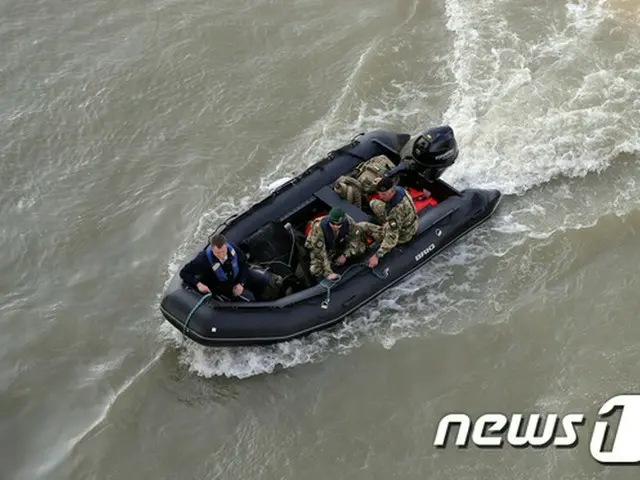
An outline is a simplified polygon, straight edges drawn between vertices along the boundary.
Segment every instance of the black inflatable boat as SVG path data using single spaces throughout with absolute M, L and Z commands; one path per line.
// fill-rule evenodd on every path
M 358 164 L 383 153 L 397 165 L 401 160 L 401 152 L 411 138 L 409 134 L 378 130 L 359 135 L 350 143 L 335 150 L 243 213 L 228 220 L 217 229 L 246 253 L 250 262 L 285 279 L 281 291 L 271 302 L 231 302 L 215 297 L 204 298 L 199 292 L 184 284 L 176 273 L 162 299 L 160 308 L 165 318 L 186 336 L 204 346 L 223 346 L 267 344 L 290 340 L 333 325 L 428 262 L 445 248 L 489 218 L 498 206 L 501 196 L 500 191 L 472 189 L 458 191 L 438 178 L 451 163 L 426 165 L 421 172 L 410 171 L 400 175 L 400 185 L 413 191 L 427 191 L 431 193 L 430 204 L 419 206 L 419 229 L 413 241 L 395 248 L 382 258 L 375 269 L 366 267 L 366 261 L 377 247 L 374 243 L 362 257 L 334 270 L 343 276 L 336 282 L 315 280 L 308 272 L 308 255 L 304 247 L 305 226 L 311 218 L 340 205 L 355 221 L 374 221 L 367 205 L 360 209 L 334 192 L 332 185 L 342 175 L 350 175 Z

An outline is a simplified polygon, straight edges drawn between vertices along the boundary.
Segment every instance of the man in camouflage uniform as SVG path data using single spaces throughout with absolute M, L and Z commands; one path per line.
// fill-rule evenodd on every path
M 370 207 L 382 225 L 381 226 L 368 222 L 361 222 L 357 224 L 363 231 L 364 235 L 372 238 L 380 244 L 378 251 L 369 259 L 368 266 L 372 268 L 378 265 L 378 260 L 390 251 L 397 245 L 409 242 L 417 234 L 418 222 L 418 216 L 412 199 L 403 188 L 394 186 L 393 181 L 389 178 L 385 177 L 376 182 L 378 191 L 380 195 L 380 200 L 375 199 L 370 202 Z
M 362 253 L 366 250 L 366 246 L 361 236 L 361 231 L 357 223 L 339 207 L 334 207 L 328 215 L 314 220 L 305 244 L 310 253 L 310 273 L 317 277 L 325 277 L 332 280 L 338 277 L 331 268 L 333 263 L 343 265 L 349 258 Z

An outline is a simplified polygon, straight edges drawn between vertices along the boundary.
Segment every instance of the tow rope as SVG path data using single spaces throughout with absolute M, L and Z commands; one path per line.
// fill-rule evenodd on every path
M 331 295 L 331 289 L 336 286 L 347 272 L 351 269 L 357 266 L 365 266 L 369 267 L 367 263 L 357 263 L 359 264 L 354 264 L 349 267 L 341 274 L 336 274 L 337 278 L 333 280 L 324 279 L 319 283 L 326 291 L 326 298 L 321 304 L 321 309 L 327 309 L 331 300 L 330 293 Z M 382 273 L 377 272 L 375 267 L 371 269 L 372 273 L 378 278 L 383 279 L 387 279 L 389 269 L 385 268 Z M 328 284 L 324 282 L 332 282 Z
M 188 326 L 189 323 L 196 310 L 204 303 L 204 301 L 212 296 L 212 292 L 209 292 L 201 297 L 201 298 L 189 313 L 185 322 L 183 326 L 183 333 L 186 333 Z
M 337 278 L 334 280 L 323 279 L 320 284 L 326 291 L 326 299 L 321 304 L 321 309 L 327 309 L 331 299 L 331 289 L 336 286 L 347 272 L 353 268 L 359 266 L 368 266 L 367 263 L 358 263 L 350 266 L 341 274 L 336 274 Z M 194 307 L 190 311 L 183 326 L 182 332 L 186 333 L 189 324 L 193 316 L 197 310 L 206 300 L 213 295 L 209 292 L 201 297 Z M 375 267 L 370 269 L 377 278 L 383 279 L 387 279 L 389 269 L 385 268 L 381 273 L 377 272 Z M 330 282 L 328 284 L 324 282 Z

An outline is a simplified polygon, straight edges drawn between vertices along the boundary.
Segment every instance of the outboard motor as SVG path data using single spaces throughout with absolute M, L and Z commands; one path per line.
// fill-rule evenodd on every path
M 438 179 L 449 166 L 453 165 L 458 155 L 458 148 L 453 129 L 449 126 L 440 126 L 422 132 L 416 139 L 413 144 L 411 152 L 414 163 L 415 170 L 428 181 L 432 182 Z

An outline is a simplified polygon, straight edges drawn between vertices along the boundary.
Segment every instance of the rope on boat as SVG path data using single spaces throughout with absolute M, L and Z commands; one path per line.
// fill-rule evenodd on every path
M 352 265 L 345 270 L 342 274 L 337 274 L 337 278 L 333 280 L 324 279 L 319 283 L 326 291 L 326 298 L 321 304 L 321 309 L 327 309 L 331 300 L 330 296 L 332 288 L 336 286 L 347 272 L 351 269 L 358 266 L 368 266 L 366 262 Z M 378 278 L 382 279 L 386 279 L 388 276 L 389 269 L 385 268 L 381 273 L 376 271 L 376 267 L 371 268 L 372 273 Z M 324 283 L 329 282 L 331 283 Z
M 331 289 L 336 286 L 347 272 L 351 269 L 358 266 L 367 266 L 367 263 L 360 263 L 349 266 L 342 274 L 337 274 L 337 278 L 334 280 L 323 279 L 319 284 L 326 290 L 327 294 L 325 300 L 321 303 L 321 308 L 326 309 L 328 308 L 331 298 Z M 212 296 L 211 291 L 201 297 L 194 307 L 190 311 L 183 326 L 183 333 L 186 333 L 190 321 L 197 310 L 206 300 Z M 375 267 L 370 270 L 378 278 L 383 279 L 387 278 L 389 269 L 385 268 L 381 273 L 377 271 Z
M 209 292 L 201 297 L 201 298 L 189 313 L 184 324 L 183 329 L 183 333 L 186 333 L 190 321 L 195 312 L 205 301 L 206 300 L 212 296 L 212 292 Z

